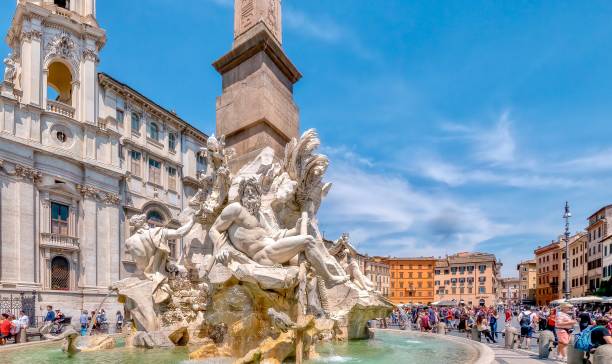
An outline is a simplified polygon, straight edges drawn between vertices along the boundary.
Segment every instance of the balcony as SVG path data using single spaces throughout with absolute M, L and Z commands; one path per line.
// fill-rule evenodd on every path
M 74 118 L 75 110 L 74 108 L 70 106 L 60 102 L 49 100 L 47 100 L 47 111 L 62 115 L 70 118 Z
M 41 233 L 41 247 L 44 247 L 75 251 L 79 250 L 79 239 L 74 237 L 65 236 L 56 234 L 48 233 Z

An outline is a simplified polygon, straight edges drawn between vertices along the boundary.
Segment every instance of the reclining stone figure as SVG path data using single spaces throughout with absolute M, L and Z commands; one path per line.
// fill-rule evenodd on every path
M 226 241 L 230 242 L 234 247 L 256 263 L 267 266 L 276 266 L 288 263 L 300 253 L 304 252 L 307 260 L 318 274 L 324 279 L 329 286 L 333 286 L 346 282 L 349 278 L 338 263 L 327 251 L 321 242 L 316 240 L 312 235 L 299 234 L 301 220 L 297 220 L 295 228 L 289 229 L 274 229 L 260 211 L 262 193 L 258 181 L 253 178 L 246 178 L 241 181 L 239 188 L 239 202 L 232 203 L 225 207 L 210 229 L 209 234 L 215 247 L 215 254 L 221 253 L 219 257 L 223 260 L 229 257 L 221 251 Z

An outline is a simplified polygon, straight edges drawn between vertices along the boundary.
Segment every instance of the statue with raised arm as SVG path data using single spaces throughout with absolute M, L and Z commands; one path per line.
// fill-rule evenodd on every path
M 259 210 L 261 205 L 261 188 L 255 178 L 246 178 L 241 181 L 239 188 L 239 201 L 232 203 L 225 207 L 210 229 L 209 234 L 215 247 L 215 254 L 221 250 L 227 240 L 239 251 L 255 262 L 262 265 L 271 266 L 286 264 L 300 253 L 304 252 L 307 260 L 318 274 L 325 279 L 326 283 L 331 286 L 346 282 L 348 278 L 334 258 L 330 256 L 324 246 L 311 235 L 300 233 L 301 220 L 298 220 L 295 227 L 291 229 L 274 229 Z
M 354 247 L 350 243 L 348 233 L 343 233 L 341 236 L 329 250 L 330 254 L 334 256 L 349 275 L 353 283 L 357 285 L 360 289 L 368 291 L 373 291 L 375 287 L 372 281 L 363 274 L 356 260 Z
M 137 215 L 133 216 L 130 220 L 130 225 L 134 226 L 134 234 L 126 240 L 126 252 L 132 256 L 139 272 L 151 279 L 157 272 L 165 276 L 167 259 L 170 254 L 170 249 L 167 243 L 170 240 L 180 239 L 190 231 L 196 221 L 199 212 L 195 212 L 191 217 L 189 222 L 177 229 L 172 229 L 161 227 L 149 227 L 145 214 Z

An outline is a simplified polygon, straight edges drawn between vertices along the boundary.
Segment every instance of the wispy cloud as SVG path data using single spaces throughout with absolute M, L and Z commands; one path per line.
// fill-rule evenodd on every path
M 487 123 L 476 126 L 449 122 L 441 124 L 441 129 L 451 134 L 451 139 L 462 139 L 471 143 L 472 153 L 477 160 L 495 165 L 514 163 L 517 159 L 516 152 L 516 142 L 512 130 L 512 124 L 509 111 L 503 111 L 493 125 Z
M 612 148 L 602 148 L 601 150 L 595 151 L 590 154 L 581 156 L 559 164 L 559 168 L 563 168 L 569 171 L 578 171 L 582 172 L 587 171 L 612 171 Z
M 504 224 L 492 222 L 478 207 L 464 201 L 430 191 L 415 188 L 405 178 L 368 170 L 353 157 L 348 159 L 337 158 L 331 166 L 328 179 L 333 182 L 333 187 L 322 208 L 320 220 L 328 235 L 348 231 L 356 242 L 366 251 L 372 254 L 403 255 L 439 255 L 460 250 L 470 250 L 480 243 L 506 231 L 508 227 Z
M 330 43 L 336 43 L 346 36 L 346 31 L 333 21 L 324 17 L 320 17 L 316 19 L 312 18 L 303 12 L 293 8 L 285 7 L 283 14 L 283 20 L 284 24 L 287 28 L 318 40 Z

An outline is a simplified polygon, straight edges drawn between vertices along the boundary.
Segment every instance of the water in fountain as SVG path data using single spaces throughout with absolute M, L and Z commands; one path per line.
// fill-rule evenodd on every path
M 109 291 L 103 299 L 96 310 L 87 329 L 86 337 L 88 337 L 91 335 L 91 331 L 96 322 L 96 317 L 97 315 L 100 311 L 107 298 L 113 293 L 113 291 Z

